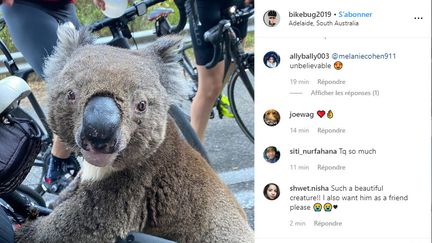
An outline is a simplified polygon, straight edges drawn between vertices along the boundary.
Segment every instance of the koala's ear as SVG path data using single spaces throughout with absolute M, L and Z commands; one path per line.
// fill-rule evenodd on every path
M 158 39 L 144 49 L 139 51 L 139 55 L 143 56 L 143 58 L 152 58 L 155 63 L 155 69 L 158 70 L 160 78 L 160 82 L 167 92 L 171 104 L 185 101 L 192 89 L 191 84 L 186 81 L 184 76 L 181 72 L 179 61 L 181 58 L 179 51 L 180 45 L 182 44 L 183 36 L 179 35 L 169 35 Z
M 53 53 L 49 56 L 45 62 L 44 69 L 45 78 L 49 80 L 55 77 L 63 68 L 73 52 L 81 46 L 95 43 L 95 37 L 91 35 L 89 28 L 83 27 L 77 30 L 69 24 L 67 22 L 66 24 L 60 25 L 57 31 L 58 38 L 57 45 L 54 49 Z

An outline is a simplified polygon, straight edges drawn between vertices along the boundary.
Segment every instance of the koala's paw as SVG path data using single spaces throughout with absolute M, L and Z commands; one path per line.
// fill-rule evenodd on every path
M 34 232 L 33 222 L 28 220 L 27 221 L 24 225 L 15 230 L 15 242 L 17 243 L 34 242 L 33 236 L 34 234 L 33 230 Z
M 56 207 L 69 198 L 76 192 L 79 187 L 81 180 L 81 170 L 74 179 L 59 195 L 50 205 L 50 208 L 54 208 Z

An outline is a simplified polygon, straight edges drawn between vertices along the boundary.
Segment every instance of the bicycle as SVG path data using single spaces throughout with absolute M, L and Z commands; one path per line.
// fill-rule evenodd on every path
M 114 19 L 106 18 L 100 21 L 97 21 L 89 26 L 90 30 L 94 32 L 106 27 L 110 29 L 113 39 L 106 44 L 124 48 L 130 48 L 127 39 L 133 38 L 131 32 L 127 24 L 136 18 L 136 16 L 142 16 L 147 12 L 147 8 L 165 0 L 146 0 L 135 3 L 132 7 L 128 8 L 122 16 Z M 42 185 L 45 174 L 46 176 L 49 155 L 51 150 L 53 135 L 51 130 L 48 125 L 47 119 L 41 107 L 33 93 L 31 93 L 27 96 L 32 108 L 35 112 L 36 117 L 40 120 L 40 125 L 44 133 L 42 143 L 42 149 L 35 162 L 33 167 L 39 170 L 36 174 L 40 175 L 40 177 L 32 180 L 36 182 L 29 185 L 42 196 L 47 191 Z M 174 119 L 179 129 L 188 143 L 200 153 L 208 162 L 209 160 L 205 149 L 190 126 L 186 116 L 180 108 L 173 105 L 170 109 L 170 114 Z M 2 40 L 0 40 L 0 48 L 7 60 L 4 63 L 10 74 L 17 76 L 27 81 L 30 74 L 34 71 L 31 69 L 26 69 L 20 70 L 17 65 L 10 52 Z M 68 165 L 65 169 L 68 173 L 68 178 L 62 182 L 62 187 L 66 187 L 71 178 L 75 177 L 80 169 L 79 163 Z M 21 108 L 19 107 L 13 111 L 14 116 L 30 119 L 34 118 Z M 174 33 L 183 29 L 186 22 L 186 15 L 180 15 L 179 24 L 171 30 Z M 0 22 L 0 31 L 6 26 L 4 21 L 1 17 Z M 60 192 L 62 188 L 59 188 L 56 193 Z
M 229 25 L 246 21 L 254 14 L 254 8 L 250 6 L 240 9 L 229 7 L 228 20 L 223 20 L 216 26 L 208 31 L 208 38 L 205 40 L 211 42 L 215 48 L 214 56 L 212 61 L 206 65 L 207 69 L 216 65 L 221 55 L 224 55 L 225 64 L 224 79 L 228 78 L 229 82 L 227 88 L 228 100 L 221 94 L 216 101 L 214 106 L 218 114 L 219 118 L 228 117 L 234 117 L 239 127 L 251 142 L 254 142 L 253 128 L 253 124 L 248 124 L 241 118 L 247 116 L 247 113 L 253 113 L 253 106 L 244 105 L 253 103 L 254 97 L 254 90 L 250 76 L 254 75 L 254 53 L 244 53 L 241 45 L 239 45 L 239 40 L 232 28 L 227 26 L 219 33 L 210 33 L 220 28 L 219 25 Z M 192 48 L 192 44 L 190 41 L 183 44 L 179 50 L 181 57 L 180 63 L 184 70 L 185 75 L 197 86 L 198 81 L 198 75 L 196 69 L 186 53 L 186 52 Z M 156 20 L 155 24 L 156 34 L 158 37 L 172 33 L 170 25 L 165 16 L 173 12 L 173 9 L 165 9 L 160 11 L 160 16 L 149 16 L 149 20 Z M 184 6 L 180 11 L 190 10 L 195 10 L 195 8 Z M 230 63 L 235 63 L 235 70 L 229 70 Z M 197 87 L 194 87 L 194 93 L 190 97 L 191 102 L 197 91 Z M 197 17 L 192 15 L 196 14 L 191 12 L 189 17 L 196 21 Z M 245 110 L 240 109 L 240 104 L 249 109 Z M 215 118 L 213 109 L 209 118 Z M 243 81 L 240 84 L 236 81 L 240 78 Z M 232 114 L 228 111 L 226 106 L 229 106 Z M 247 92 L 250 97 L 243 95 Z M 189 4 L 194 5 L 187 1 L 186 5 Z M 250 72 L 247 75 L 246 71 Z M 216 34 L 218 36 L 211 36 Z
M 247 124 L 244 118 L 248 113 L 253 112 L 253 108 L 254 96 L 254 89 L 252 81 L 254 74 L 254 54 L 244 52 L 241 42 L 234 30 L 232 24 L 237 23 L 241 23 L 245 21 L 254 14 L 254 9 L 252 5 L 238 10 L 234 5 L 228 9 L 226 19 L 220 20 L 218 24 L 207 31 L 204 35 L 204 40 L 210 42 L 213 46 L 214 51 L 212 60 L 204 66 L 209 69 L 215 66 L 223 55 L 225 64 L 224 76 L 224 80 L 228 79 L 227 93 L 228 97 L 228 102 L 224 101 L 221 95 L 215 103 L 220 117 L 225 113 L 223 105 L 228 104 L 235 119 L 239 127 L 251 142 L 254 142 L 253 128 L 253 124 Z M 195 0 L 190 0 L 186 2 L 187 14 L 194 26 L 200 25 L 199 18 L 195 4 Z M 183 59 L 182 64 L 188 74 L 192 79 L 196 78 L 195 71 L 190 61 Z M 249 110 L 243 111 L 241 107 L 245 107 L 246 104 L 250 104 L 252 101 L 252 105 L 246 106 Z M 242 95 L 244 92 L 240 89 L 244 89 L 249 96 Z M 237 81 L 241 79 L 241 84 Z M 233 65 L 234 69 L 229 68 Z
M 242 47 L 237 45 L 239 40 L 231 27 L 232 33 L 227 27 L 222 33 L 218 33 L 221 37 L 212 37 L 221 42 L 216 44 L 215 40 L 206 39 L 206 41 L 214 42 L 213 45 L 217 46 L 218 50 L 216 50 L 212 61 L 205 66 L 211 68 L 217 64 L 220 55 L 224 54 L 223 47 L 219 47 L 221 43 L 227 44 L 228 42 L 233 44 L 224 46 L 229 46 L 225 53 L 225 61 L 224 83 L 228 83 L 227 91 L 228 95 L 228 101 L 222 93 L 217 99 L 214 105 L 218 114 L 219 118 L 227 117 L 234 118 L 242 131 L 251 142 L 254 143 L 253 127 L 253 123 L 247 123 L 241 116 L 245 117 L 247 113 L 253 113 L 253 106 L 245 107 L 249 109 L 243 111 L 240 107 L 240 103 L 243 107 L 251 102 L 253 103 L 254 95 L 253 86 L 250 77 L 254 75 L 254 53 L 244 53 Z M 195 85 L 193 93 L 189 98 L 191 102 L 197 91 L 198 77 L 196 69 L 186 53 L 188 50 L 192 49 L 192 42 L 188 41 L 181 46 L 179 50 L 181 57 L 180 63 L 183 67 L 185 76 L 189 78 Z M 167 8 L 159 11 L 153 15 L 149 13 L 149 20 L 156 20 L 155 25 L 155 32 L 158 37 L 172 33 L 172 28 L 166 17 L 174 11 L 171 9 Z M 240 9 L 231 7 L 228 15 L 229 23 L 224 20 L 224 24 L 240 23 L 248 20 L 254 13 L 254 8 L 250 6 Z M 229 70 L 230 63 L 241 63 L 240 65 L 236 64 L 234 70 Z M 185 11 L 189 8 L 185 6 L 179 10 L 182 15 L 188 15 L 181 11 Z M 213 109 L 210 116 L 211 120 L 215 117 Z M 238 78 L 242 79 L 242 86 L 237 82 Z M 242 95 L 247 92 L 251 97 Z M 229 32 L 233 35 L 224 37 Z M 193 17 L 194 13 L 190 18 L 195 19 L 199 17 Z M 246 69 L 250 74 L 246 75 Z M 225 81 L 227 77 L 229 82 Z M 229 106 L 231 113 L 227 108 Z M 237 83 L 237 89 L 235 88 Z

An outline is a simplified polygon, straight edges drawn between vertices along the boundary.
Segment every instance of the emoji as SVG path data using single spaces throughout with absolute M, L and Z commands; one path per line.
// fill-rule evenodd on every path
M 333 208 L 336 209 L 338 208 L 338 205 L 333 205 Z
M 318 111 L 317 112 L 318 116 L 321 118 L 325 115 L 325 111 L 324 110 L 320 110 Z
M 315 212 L 320 212 L 322 209 L 322 205 L 319 203 L 315 203 L 313 207 Z
M 327 118 L 332 119 L 333 117 L 333 113 L 330 109 L 327 113 Z
M 334 67 L 337 71 L 338 70 L 342 69 L 343 65 L 343 63 L 339 61 L 337 61 L 334 63 Z
M 330 203 L 326 203 L 325 205 L 324 203 L 324 211 L 329 212 L 332 210 L 332 205 Z

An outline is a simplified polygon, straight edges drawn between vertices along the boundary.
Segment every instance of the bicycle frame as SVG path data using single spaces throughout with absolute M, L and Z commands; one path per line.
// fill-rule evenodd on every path
M 198 76 L 196 69 L 191 62 L 188 57 L 187 59 L 186 50 L 192 48 L 192 43 L 190 42 L 185 44 L 180 48 L 179 53 L 181 54 L 182 58 L 180 61 L 180 63 L 186 72 L 191 78 L 197 84 Z
M 225 62 L 233 60 L 233 61 L 237 68 L 240 76 L 245 86 L 253 100 L 254 100 L 254 89 L 252 85 L 248 80 L 249 80 L 247 75 L 245 71 L 247 68 L 245 64 L 245 60 L 247 60 L 247 55 L 244 53 L 241 42 L 237 37 L 234 31 L 229 23 L 224 34 L 224 42 L 227 49 L 227 55 L 225 55 Z M 226 71 L 225 74 L 226 76 Z

